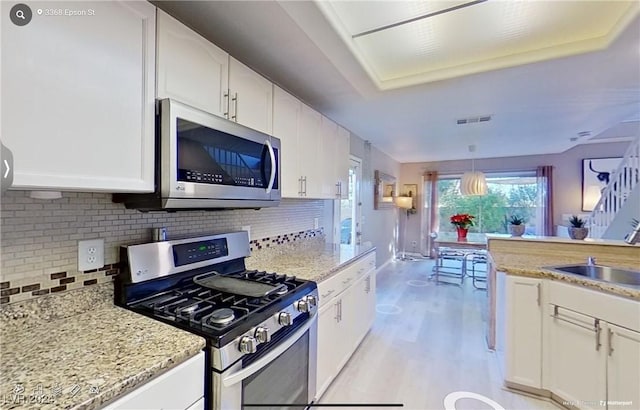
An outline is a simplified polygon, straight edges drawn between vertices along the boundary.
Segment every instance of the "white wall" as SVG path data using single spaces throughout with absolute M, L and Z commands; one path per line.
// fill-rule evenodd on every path
M 374 210 L 373 206 L 374 190 L 374 171 L 377 170 L 398 178 L 400 174 L 400 164 L 387 155 L 358 137 L 351 134 L 351 154 L 363 159 L 362 186 L 362 241 L 372 243 L 377 249 L 377 267 L 394 257 L 397 245 L 396 240 L 396 235 L 398 227 L 398 211 L 394 208 L 390 209 Z

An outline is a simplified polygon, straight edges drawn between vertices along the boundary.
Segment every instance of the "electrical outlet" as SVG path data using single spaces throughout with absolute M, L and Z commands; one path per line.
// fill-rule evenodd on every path
M 104 265 L 104 239 L 94 239 L 92 240 L 78 241 L 78 271 L 84 271 L 102 268 Z
M 318 218 L 314 218 L 314 229 L 318 229 L 319 227 L 319 220 Z
M 248 226 L 242 226 L 241 229 L 243 231 L 247 231 L 249 239 L 250 241 L 251 239 L 251 226 L 247 225 Z

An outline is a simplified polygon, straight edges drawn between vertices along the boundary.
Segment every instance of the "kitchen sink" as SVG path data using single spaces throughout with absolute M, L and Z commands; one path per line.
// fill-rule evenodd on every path
M 598 265 L 578 264 L 580 265 L 566 265 L 545 267 L 548 269 L 564 273 L 582 276 L 589 278 L 611 283 L 629 286 L 640 287 L 640 272 Z

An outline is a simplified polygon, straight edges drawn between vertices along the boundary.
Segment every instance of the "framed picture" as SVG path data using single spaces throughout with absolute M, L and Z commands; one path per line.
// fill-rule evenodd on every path
M 611 179 L 613 174 L 617 169 L 622 161 L 623 157 L 611 157 L 609 158 L 588 158 L 582 160 L 582 211 L 592 211 L 599 200 L 601 192 L 608 184 Z
M 395 177 L 376 170 L 375 169 L 374 176 L 375 181 L 374 190 L 374 209 L 378 210 L 381 209 L 392 209 L 395 207 L 394 200 L 397 194 L 396 179 Z

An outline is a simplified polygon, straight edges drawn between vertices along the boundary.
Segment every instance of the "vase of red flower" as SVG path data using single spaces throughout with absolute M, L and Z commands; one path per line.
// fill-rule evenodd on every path
M 474 225 L 473 219 L 476 218 L 469 214 L 464 214 L 458 213 L 450 217 L 450 223 L 456 227 L 458 241 L 466 241 L 467 237 L 468 229 L 469 227 Z

